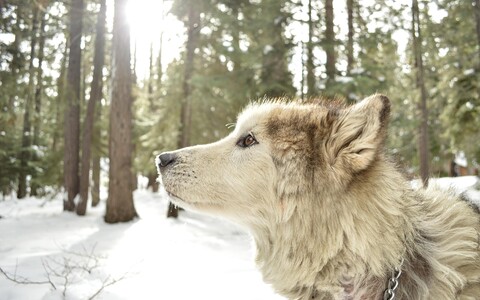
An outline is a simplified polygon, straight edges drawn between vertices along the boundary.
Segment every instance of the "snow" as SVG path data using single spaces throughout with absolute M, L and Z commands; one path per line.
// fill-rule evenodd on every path
M 336 83 L 337 82 L 344 83 L 349 83 L 354 81 L 355 80 L 351 77 L 347 76 L 339 76 L 335 78 Z
M 463 151 L 459 151 L 461 152 L 456 153 L 454 161 L 455 163 L 456 164 L 462 167 L 467 167 L 468 165 L 467 159 L 465 153 Z
M 353 74 L 361 74 L 365 72 L 365 69 L 361 68 L 353 68 L 350 73 Z
M 17 279 L 25 278 L 31 281 L 49 281 L 45 273 L 49 273 L 56 290 L 50 284 L 34 285 L 24 285 L 13 283 L 0 274 L 0 299 L 5 300 L 61 300 L 87 300 L 103 286 L 121 278 L 121 280 L 105 288 L 95 299 L 116 300 L 143 299 L 171 299 L 175 300 L 218 299 L 280 300 L 284 298 L 275 294 L 269 285 L 265 284 L 254 264 L 254 247 L 251 238 L 244 229 L 226 221 L 182 210 L 179 220 L 165 219 L 167 203 L 165 192 L 155 193 L 140 189 L 134 195 L 136 208 L 141 218 L 128 223 L 110 225 L 103 222 L 105 193 L 98 208 L 89 208 L 86 216 L 82 217 L 62 212 L 63 201 L 60 194 L 52 199 L 28 198 L 20 201 L 10 197 L 0 203 L 0 267 L 11 275 L 16 274 Z M 446 188 L 452 187 L 459 192 L 467 190 L 468 195 L 480 204 L 480 192 L 472 189 L 479 182 L 476 176 L 463 177 L 434 179 L 430 182 Z M 69 280 L 64 297 L 65 277 Z
M 63 213 L 61 194 L 52 200 L 31 198 L 16 200 L 10 197 L 0 203 L 0 267 L 7 272 L 32 281 L 47 281 L 44 263 L 48 265 L 62 276 L 51 276 L 57 290 L 48 284 L 38 285 L 20 285 L 7 280 L 0 274 L 0 300 L 57 300 L 61 299 L 76 300 L 86 300 L 101 288 L 102 283 L 125 277 L 120 281 L 104 289 L 95 299 L 117 300 L 138 299 L 186 299 L 256 299 L 279 300 L 284 299 L 274 293 L 270 286 L 264 283 L 254 263 L 254 249 L 251 238 L 245 230 L 223 220 L 184 211 L 178 220 L 165 219 L 167 204 L 164 193 L 154 194 L 143 189 L 134 193 L 136 209 L 141 218 L 133 222 L 110 225 L 103 222 L 105 194 L 98 208 L 88 208 L 87 216 L 79 217 L 71 213 Z M 67 276 L 71 282 L 67 285 L 66 297 L 62 295 L 64 284 L 63 274 L 67 273 L 65 265 L 74 270 Z M 96 266 L 91 273 L 80 269 Z
M 464 70 L 463 73 L 465 76 L 471 75 L 475 73 L 475 71 L 472 67 L 471 69 Z

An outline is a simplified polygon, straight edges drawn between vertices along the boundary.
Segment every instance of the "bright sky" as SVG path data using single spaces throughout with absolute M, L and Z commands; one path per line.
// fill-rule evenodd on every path
M 162 62 L 164 69 L 173 60 L 179 57 L 181 49 L 184 43 L 184 38 L 185 30 L 182 22 L 170 14 L 167 14 L 173 1 L 155 0 L 129 0 L 128 9 L 128 15 L 131 29 L 132 55 L 133 56 L 134 43 L 136 43 L 137 75 L 140 78 L 148 77 L 150 52 L 150 45 L 153 45 L 154 55 L 154 60 L 158 56 L 161 36 L 163 32 Z

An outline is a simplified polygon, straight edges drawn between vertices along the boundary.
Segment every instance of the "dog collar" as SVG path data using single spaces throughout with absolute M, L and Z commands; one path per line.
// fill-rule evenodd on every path
M 402 259 L 399 266 L 395 267 L 394 271 L 393 271 L 391 276 L 388 280 L 387 283 L 387 287 L 384 293 L 383 300 L 394 300 L 395 298 L 395 292 L 399 285 L 399 279 L 402 273 L 402 268 L 404 261 L 403 257 Z

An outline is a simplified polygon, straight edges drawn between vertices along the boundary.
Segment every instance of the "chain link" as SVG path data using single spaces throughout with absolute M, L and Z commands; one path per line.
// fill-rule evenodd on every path
M 392 271 L 392 276 L 388 279 L 387 288 L 384 293 L 384 295 L 383 300 L 394 300 L 395 298 L 395 292 L 399 285 L 399 279 L 402 273 L 402 266 L 404 261 L 403 258 L 399 266 L 395 268 L 393 272 Z

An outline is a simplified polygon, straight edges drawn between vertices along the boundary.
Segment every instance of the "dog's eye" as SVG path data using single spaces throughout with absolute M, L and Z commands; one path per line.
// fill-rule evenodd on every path
M 252 133 L 250 133 L 243 137 L 242 137 L 238 140 L 236 145 L 243 148 L 246 148 L 258 143 Z

